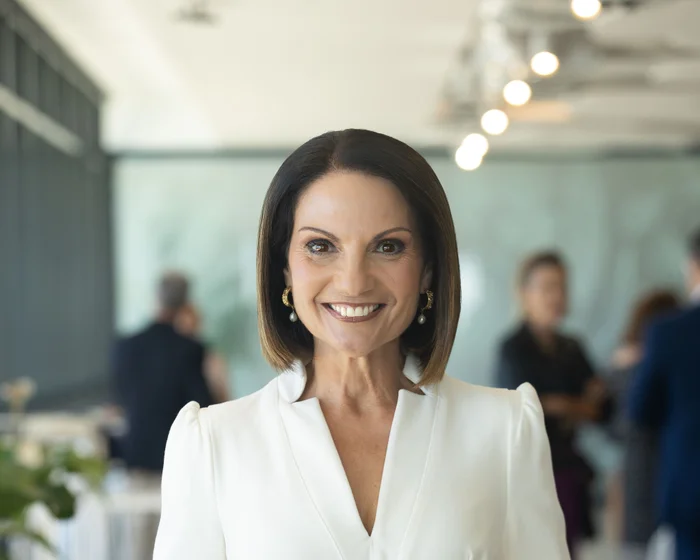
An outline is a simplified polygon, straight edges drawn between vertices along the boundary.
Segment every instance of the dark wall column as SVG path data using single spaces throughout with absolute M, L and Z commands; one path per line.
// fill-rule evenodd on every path
M 80 69 L 14 0 L 0 0 L 0 382 L 26 375 L 36 381 L 39 390 L 34 406 L 63 407 L 107 398 L 108 356 L 113 330 L 112 248 L 110 230 L 109 162 L 99 145 L 100 91 Z

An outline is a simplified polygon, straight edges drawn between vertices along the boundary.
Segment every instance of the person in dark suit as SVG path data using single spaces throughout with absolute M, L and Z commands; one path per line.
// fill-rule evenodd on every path
M 671 527 L 676 534 L 676 560 L 700 560 L 700 304 L 700 230 L 691 238 L 688 271 L 688 282 L 694 307 L 658 321 L 649 328 L 644 356 L 630 394 L 629 405 L 631 420 L 640 426 L 659 429 L 661 434 L 659 489 L 659 522 Z
M 513 390 L 523 383 L 529 383 L 537 390 L 545 415 L 545 425 L 550 445 L 557 491 L 566 522 L 567 541 L 573 559 L 577 543 L 584 537 L 592 536 L 593 532 L 588 489 L 593 479 L 593 470 L 575 447 L 576 430 L 580 422 L 599 419 L 602 412 L 603 385 L 597 377 L 584 349 L 579 341 L 562 333 L 559 327 L 567 312 L 567 270 L 563 259 L 558 253 L 549 251 L 535 254 L 523 263 L 518 279 L 518 289 L 523 318 L 513 331 L 506 336 L 498 348 L 496 379 L 499 386 Z
M 182 274 L 168 273 L 160 280 L 158 297 L 159 309 L 155 320 L 141 332 L 118 341 L 114 350 L 113 365 L 113 374 L 117 403 L 121 407 L 129 430 L 120 443 L 122 457 L 128 469 L 158 474 L 162 471 L 165 446 L 170 428 L 180 409 L 190 401 L 196 401 L 203 407 L 213 404 L 212 395 L 204 379 L 205 348 L 199 341 L 179 333 L 174 324 L 179 312 L 188 305 L 189 282 Z

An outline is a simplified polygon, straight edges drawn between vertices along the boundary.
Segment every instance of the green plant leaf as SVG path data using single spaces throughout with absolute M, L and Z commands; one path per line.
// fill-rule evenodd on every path
M 44 465 L 40 467 L 32 470 L 33 483 L 38 486 L 42 486 L 46 485 L 50 483 L 50 478 L 54 470 L 52 465 Z
M 8 443 L 4 441 L 0 441 L 0 462 L 7 462 L 11 460 L 14 456 L 14 449 Z
M 25 509 L 35 501 L 33 497 L 28 496 L 20 491 L 14 491 L 11 489 L 0 489 L 0 519 L 14 519 L 20 516 Z
M 75 515 L 76 499 L 74 495 L 63 485 L 53 485 L 45 487 L 42 500 L 57 519 L 69 519 Z
M 108 467 L 106 462 L 100 458 L 79 455 L 70 449 L 63 449 L 59 450 L 54 450 L 49 456 L 49 462 L 53 465 L 54 469 L 73 474 L 79 474 L 94 490 L 99 488 L 107 472 Z
M 0 520 L 10 518 L 15 518 L 29 505 L 40 498 L 40 493 L 33 481 L 33 474 L 31 470 L 14 462 L 13 458 L 7 461 L 0 460 Z
M 62 520 L 71 518 L 75 515 L 76 505 L 76 498 L 64 483 L 67 477 L 77 476 L 85 480 L 95 489 L 99 489 L 107 470 L 107 462 L 99 458 L 82 456 L 64 447 L 45 447 L 41 457 L 42 465 L 32 468 L 18 462 L 16 452 L 18 441 L 0 440 L 0 539 L 4 536 L 22 536 L 55 552 L 52 546 L 43 536 L 28 527 L 25 519 L 28 508 L 35 503 L 44 503 L 55 517 Z M 0 548 L 0 560 L 7 560 L 3 556 L 4 552 Z

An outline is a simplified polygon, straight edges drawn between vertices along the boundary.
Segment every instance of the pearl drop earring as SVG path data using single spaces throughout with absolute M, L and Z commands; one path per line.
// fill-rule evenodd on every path
M 424 325 L 427 319 L 425 315 L 425 311 L 429 310 L 432 308 L 434 301 L 434 294 L 430 289 L 425 292 L 427 299 L 426 305 L 422 308 L 418 317 L 417 316 L 417 321 L 419 325 Z
M 289 320 L 294 323 L 298 321 L 298 316 L 296 312 L 292 303 L 290 302 L 289 297 L 291 293 L 291 287 L 286 287 L 282 295 L 282 301 L 285 306 L 291 308 L 292 310 L 289 316 Z

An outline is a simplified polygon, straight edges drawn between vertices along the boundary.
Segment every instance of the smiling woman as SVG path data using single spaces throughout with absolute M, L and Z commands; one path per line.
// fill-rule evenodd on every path
M 445 193 L 432 169 L 418 153 L 398 140 L 369 131 L 349 130 L 324 134 L 305 143 L 284 162 L 271 184 L 263 207 L 258 244 L 258 295 L 260 334 L 266 359 L 282 374 L 261 391 L 239 400 L 201 410 L 195 402 L 183 408 L 170 433 L 163 477 L 163 509 L 154 560 L 212 559 L 362 559 L 393 560 L 453 559 L 556 560 L 568 558 L 562 515 L 555 494 L 550 455 L 539 400 L 529 384 L 511 392 L 478 387 L 444 376 L 459 317 L 460 295 L 458 255 L 453 222 Z
M 378 280 L 377 271 L 383 271 L 378 281 L 388 282 L 389 287 L 411 291 L 408 297 L 396 298 L 384 320 L 399 328 L 403 345 L 417 357 L 423 370 L 422 383 L 436 382 L 444 373 L 454 339 L 460 311 L 459 265 L 455 232 L 447 198 L 433 170 L 417 152 L 395 139 L 368 131 L 354 130 L 326 134 L 309 141 L 290 156 L 273 180 L 265 201 L 260 227 L 258 250 L 258 276 L 261 335 L 265 355 L 274 367 L 281 370 L 287 369 L 301 356 L 311 357 L 314 337 L 312 315 L 295 326 L 279 321 L 289 314 L 279 295 L 292 281 L 293 263 L 300 263 L 299 274 L 316 268 L 331 272 L 349 263 L 349 274 L 339 278 L 343 282 Z M 425 304 L 428 287 L 435 293 L 435 307 L 423 326 L 412 324 L 407 314 L 414 315 L 420 299 Z M 306 282 L 292 288 L 293 296 L 303 315 L 306 308 Z M 326 303 L 356 304 L 346 293 L 340 301 Z M 402 313 L 403 323 L 393 323 L 397 313 Z M 333 288 L 327 287 L 322 297 L 327 299 Z M 364 293 L 356 299 L 364 304 L 368 294 Z M 365 265 L 372 268 L 368 275 L 362 272 Z M 362 232 L 364 238 L 358 239 L 354 231 Z

